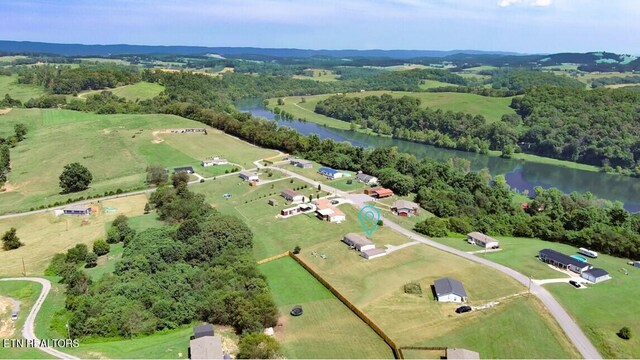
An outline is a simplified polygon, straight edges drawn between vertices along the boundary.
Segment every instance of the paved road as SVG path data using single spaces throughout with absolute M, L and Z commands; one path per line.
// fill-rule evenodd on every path
M 589 359 L 602 359 L 602 357 L 581 329 L 565 310 L 562 306 L 546 289 L 539 285 L 530 281 L 528 277 L 512 269 L 466 252 L 453 248 L 447 246 L 415 233 L 402 227 L 388 218 L 383 218 L 385 227 L 388 227 L 405 236 L 412 240 L 417 241 L 446 252 L 450 253 L 495 269 L 513 278 L 525 286 L 530 287 L 531 293 L 538 297 L 546 307 L 550 313 L 555 319 L 584 358 Z M 322 184 L 322 189 L 328 191 L 352 200 L 355 207 L 360 209 L 363 205 L 361 197 L 354 196 L 324 184 Z M 288 170 L 275 167 L 269 167 L 306 182 L 314 186 L 318 186 L 318 182 L 295 173 Z
M 51 283 L 47 280 L 42 278 L 28 277 L 22 278 L 6 278 L 0 279 L 0 281 L 28 281 L 40 283 L 42 286 L 41 292 L 34 305 L 30 311 L 24 324 L 22 335 L 25 339 L 37 341 L 38 339 L 35 334 L 34 327 L 35 320 L 38 313 L 51 288 Z M 75 360 L 79 358 L 70 355 L 52 348 L 44 347 L 39 347 L 38 349 L 54 357 L 62 359 L 70 359 Z

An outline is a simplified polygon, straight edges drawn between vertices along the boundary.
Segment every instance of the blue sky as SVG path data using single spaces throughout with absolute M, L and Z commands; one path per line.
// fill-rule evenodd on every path
M 572 51 L 606 51 L 640 54 L 640 0 L 181 0 L 0 0 L 0 40 L 23 40 L 68 43 L 103 44 L 126 43 L 130 44 L 282 47 L 318 49 L 429 49 L 439 50 L 462 49 L 495 50 L 541 53 Z

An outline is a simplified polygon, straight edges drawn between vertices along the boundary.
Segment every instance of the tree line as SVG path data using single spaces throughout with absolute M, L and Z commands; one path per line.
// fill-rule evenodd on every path
M 21 123 L 14 124 L 14 134 L 7 137 L 0 137 L 0 188 L 7 180 L 8 173 L 11 171 L 11 156 L 10 149 L 18 143 L 24 140 L 28 131 L 28 129 L 25 124 Z
M 76 94 L 81 91 L 86 90 L 96 90 L 115 87 L 135 83 L 141 80 L 140 72 L 138 68 L 133 66 L 119 66 L 111 64 L 87 65 L 81 65 L 78 67 L 73 67 L 61 65 L 44 65 L 18 68 L 18 82 L 24 84 L 32 84 L 42 86 L 53 94 Z

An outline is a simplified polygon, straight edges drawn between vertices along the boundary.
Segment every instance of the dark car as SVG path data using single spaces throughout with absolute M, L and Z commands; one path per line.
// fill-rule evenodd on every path
M 330 204 L 335 205 L 339 204 L 339 200 L 332 200 L 331 199 Z
M 473 310 L 472 309 L 471 306 L 463 305 L 465 306 L 461 306 L 456 309 L 455 312 L 459 314 L 468 312 Z
M 569 283 L 573 286 L 577 288 L 580 288 L 582 285 L 576 281 L 574 280 L 570 280 Z
M 303 314 L 303 310 L 301 306 L 300 305 L 296 305 L 290 312 L 291 315 L 294 316 L 299 316 Z

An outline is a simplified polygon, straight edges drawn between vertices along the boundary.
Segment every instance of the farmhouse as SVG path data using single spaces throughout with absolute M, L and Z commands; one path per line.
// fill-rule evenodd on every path
M 394 195 L 393 191 L 389 189 L 384 188 L 380 188 L 373 191 L 374 192 L 370 195 L 372 196 L 380 199 L 392 196 Z
M 451 278 L 445 278 L 439 279 L 434 282 L 434 286 L 437 299 L 440 302 L 456 302 L 458 303 L 467 301 L 467 294 L 461 282 Z
M 189 166 L 185 166 L 187 167 L 180 167 L 174 168 L 174 173 L 185 172 L 189 174 L 191 174 L 195 172 L 193 168 L 194 167 Z
M 223 359 L 224 354 L 223 353 L 221 340 L 220 336 L 214 335 L 213 325 L 207 324 L 197 326 L 194 330 L 194 335 L 191 336 L 190 342 L 190 346 L 188 351 L 189 359 Z
M 281 196 L 285 198 L 287 201 L 294 202 L 302 202 L 304 198 L 304 196 L 300 193 L 296 191 L 290 189 L 286 189 L 281 192 Z
M 355 233 L 349 233 L 343 236 L 342 241 L 348 245 L 353 247 L 356 250 L 362 252 L 375 249 L 375 245 L 367 238 Z
M 317 217 L 321 219 L 326 221 L 339 223 L 346 220 L 346 215 L 341 211 L 337 208 L 330 204 L 329 200 L 325 199 L 319 199 L 315 201 L 316 205 L 317 205 L 316 212 Z
M 465 349 L 451 348 L 447 348 L 446 351 L 446 358 L 449 359 L 463 359 L 461 360 L 471 359 L 475 360 L 476 359 L 480 359 L 479 353 Z
M 248 181 L 255 182 L 259 181 L 259 177 L 258 173 L 244 171 L 239 173 L 239 177 L 243 179 L 244 181 Z
M 378 182 L 378 178 L 367 174 L 362 173 L 360 170 L 356 176 L 356 180 L 363 183 L 370 185 L 377 184 Z
M 202 161 L 202 166 L 207 167 L 211 166 L 224 165 L 228 164 L 228 160 L 226 159 L 221 158 L 217 157 L 215 157 L 212 159 Z
M 539 251 L 539 259 L 544 262 L 552 265 L 562 269 L 567 269 L 580 274 L 592 268 L 590 264 L 577 259 L 558 252 L 554 250 L 550 249 L 544 249 Z
M 394 202 L 391 207 L 391 211 L 399 216 L 406 216 L 417 215 L 419 212 L 419 204 L 405 200 L 399 200 Z
M 319 173 L 324 176 L 331 180 L 341 178 L 344 174 L 338 170 L 333 169 L 325 167 L 322 167 L 318 169 L 318 173 Z
M 469 244 L 473 244 L 482 247 L 487 248 L 494 249 L 499 247 L 499 241 L 491 237 L 479 232 L 472 232 L 467 235 L 467 240 Z
M 63 210 L 63 214 L 68 215 L 86 215 L 91 214 L 92 210 L 91 206 L 87 205 L 72 205 L 65 207 Z
M 291 159 L 290 162 L 290 164 L 303 169 L 311 168 L 313 167 L 313 163 L 310 161 L 305 160 L 301 159 Z
M 603 269 L 599 268 L 592 268 L 592 269 L 585 271 L 581 274 L 581 277 L 593 283 L 596 283 L 604 281 L 611 279 L 611 278 L 608 272 Z
M 380 257 L 387 255 L 386 250 L 379 248 L 373 248 L 375 249 L 364 250 L 366 251 L 361 251 L 361 256 L 366 259 L 368 260 Z

